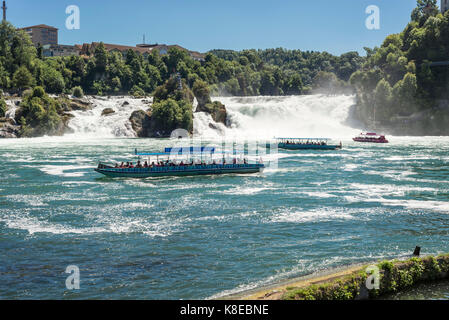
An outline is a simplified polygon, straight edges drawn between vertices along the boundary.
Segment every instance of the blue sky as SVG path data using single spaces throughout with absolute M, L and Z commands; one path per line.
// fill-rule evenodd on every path
M 258 49 L 282 47 L 292 49 L 327 51 L 336 54 L 354 50 L 364 53 L 363 46 L 373 47 L 381 44 L 386 35 L 402 31 L 410 19 L 410 14 L 417 0 L 242 0 L 69 0 L 7 0 L 7 19 L 19 28 L 37 24 L 46 24 L 59 28 L 59 44 L 80 44 L 95 41 L 127 45 L 134 45 L 141 42 L 144 33 L 148 43 L 178 44 L 189 49 L 203 52 L 217 48 L 238 50 L 252 48 Z M 80 30 L 67 30 L 65 26 L 66 15 L 65 10 L 68 5 L 76 5 L 80 8 L 81 26 Z M 377 5 L 380 9 L 380 30 L 368 30 L 365 26 L 365 21 L 368 16 L 364 11 L 368 5 Z

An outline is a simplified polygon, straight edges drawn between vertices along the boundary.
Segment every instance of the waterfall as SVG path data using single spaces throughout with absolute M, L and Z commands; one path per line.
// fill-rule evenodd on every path
M 315 95 L 305 95 L 303 96 L 292 96 L 218 97 L 212 98 L 225 104 L 228 114 L 228 126 L 215 122 L 210 115 L 202 112 L 194 113 L 194 136 L 206 138 L 239 138 L 269 139 L 275 137 L 316 137 L 345 138 L 357 135 L 359 131 L 344 124 L 350 108 L 354 103 L 354 97 L 342 95 L 337 96 Z M 74 130 L 74 135 L 102 137 L 134 137 L 135 133 L 132 129 L 129 119 L 132 112 L 136 110 L 147 110 L 149 106 L 149 101 L 127 97 L 88 97 L 93 106 L 92 110 L 71 112 L 74 116 L 69 123 L 70 128 Z M 116 112 L 106 116 L 100 115 L 105 108 L 112 108 Z
M 126 97 L 86 97 L 92 104 L 92 109 L 85 111 L 77 110 L 70 113 L 75 116 L 69 121 L 69 127 L 74 131 L 73 135 L 100 137 L 134 137 L 135 133 L 132 128 L 129 119 L 133 111 L 140 110 L 148 110 L 150 100 L 142 99 L 136 99 L 128 96 Z M 108 115 L 102 115 L 103 109 L 110 108 L 116 112 Z
M 195 114 L 194 123 L 194 133 L 199 135 L 213 138 L 225 135 L 229 138 L 242 138 L 269 139 L 275 137 L 315 137 L 346 138 L 357 134 L 360 130 L 351 128 L 344 124 L 348 116 L 349 109 L 354 103 L 354 97 L 342 95 L 337 96 L 315 95 L 306 95 L 302 96 L 285 96 L 281 97 L 267 96 L 245 97 L 217 97 L 212 100 L 220 100 L 227 107 L 229 127 L 215 123 L 209 115 L 203 114 Z
M 7 99 L 5 101 L 7 105 L 7 110 L 5 114 L 5 117 L 8 119 L 13 119 L 15 118 L 15 114 L 18 107 L 16 103 L 20 103 L 20 99 L 13 99 L 11 100 Z

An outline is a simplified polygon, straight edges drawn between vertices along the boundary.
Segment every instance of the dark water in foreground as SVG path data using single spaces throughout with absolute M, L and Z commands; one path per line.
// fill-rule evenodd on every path
M 0 140 L 0 298 L 29 298 L 184 299 L 216 297 L 320 270 L 354 263 L 409 256 L 416 245 L 421 245 L 423 254 L 449 253 L 449 138 L 393 138 L 390 145 L 362 145 L 343 140 L 345 147 L 342 151 L 286 153 L 274 155 L 279 161 L 279 168 L 259 175 L 233 175 L 209 177 L 192 177 L 134 180 L 103 178 L 92 170 L 98 160 L 124 160 L 135 147 L 144 150 L 160 150 L 166 141 L 127 139 L 43 139 Z M 80 289 L 75 291 L 66 290 L 67 265 L 78 265 L 81 275 Z M 442 293 L 447 297 L 447 285 Z

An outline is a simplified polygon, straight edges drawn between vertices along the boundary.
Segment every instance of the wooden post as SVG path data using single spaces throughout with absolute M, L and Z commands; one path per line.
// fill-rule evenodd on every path
M 415 256 L 419 256 L 420 254 L 421 247 L 417 246 L 416 246 L 414 251 L 413 254 Z

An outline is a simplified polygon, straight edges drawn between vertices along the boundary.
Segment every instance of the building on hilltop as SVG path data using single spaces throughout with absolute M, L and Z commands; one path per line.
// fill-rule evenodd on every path
M 24 30 L 30 37 L 33 44 L 37 47 L 42 45 L 43 53 L 43 57 L 64 56 L 79 55 L 81 51 L 81 48 L 76 46 L 58 44 L 58 29 L 54 27 L 43 24 L 39 24 L 41 25 L 32 26 L 19 29 L 20 30 Z
M 447 0 L 441 0 L 441 4 L 440 7 L 441 11 L 443 14 L 447 11 L 449 10 L 449 1 Z
M 19 29 L 20 30 L 24 30 L 30 37 L 32 41 L 35 46 L 42 45 L 58 45 L 58 29 L 44 24 L 39 25 L 31 26 Z
M 48 44 L 43 46 L 43 55 L 44 57 L 65 56 L 80 55 L 81 49 L 81 47 L 76 45 L 75 46 L 69 45 L 52 45 Z
M 106 50 L 110 52 L 118 52 L 125 56 L 128 50 L 131 50 L 142 55 L 147 56 L 152 52 L 156 50 L 159 54 L 163 55 L 168 53 L 169 49 L 174 47 L 184 51 L 188 52 L 191 57 L 196 60 L 200 61 L 204 61 L 204 55 L 198 52 L 188 50 L 178 45 L 152 44 L 139 44 L 135 46 L 129 46 L 103 43 Z M 94 54 L 95 50 L 100 43 L 101 42 L 93 42 L 90 44 L 86 43 L 81 46 L 82 48 L 80 54 L 82 55 L 89 56 Z

